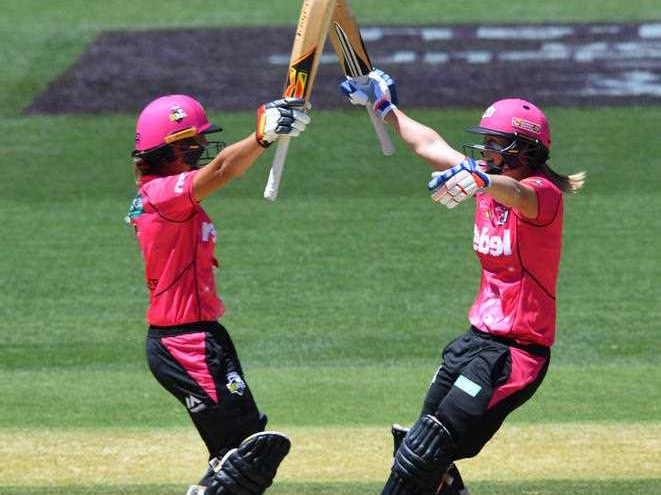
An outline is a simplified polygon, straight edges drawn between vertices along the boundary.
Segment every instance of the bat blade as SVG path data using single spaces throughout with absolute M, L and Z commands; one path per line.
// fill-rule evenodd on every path
M 324 45 L 329 29 L 331 17 L 335 8 L 336 0 L 304 0 L 299 18 L 293 45 L 283 97 L 303 98 L 307 103 L 310 97 Z M 289 139 L 286 135 L 279 138 L 270 173 L 264 192 L 264 198 L 273 202 L 277 197 L 281 178 L 289 145 Z
M 342 69 L 345 75 L 366 82 L 369 73 L 374 69 L 361 34 L 359 26 L 347 0 L 337 0 L 332 20 L 332 24 L 329 35 Z M 383 154 L 387 156 L 394 154 L 395 149 L 383 122 L 368 105 L 367 110 L 381 147 Z
M 373 67 L 366 50 L 363 39 L 359 32 L 355 33 L 353 37 L 354 43 L 359 42 L 359 46 L 354 48 L 352 41 L 340 22 L 342 19 L 336 14 L 334 18 L 332 27 L 335 33 L 331 32 L 331 39 L 343 69 L 344 74 L 353 77 L 365 76 L 370 73 Z M 349 20 L 345 16 L 343 23 L 346 25 Z M 340 8 L 338 3 L 336 7 L 336 11 Z

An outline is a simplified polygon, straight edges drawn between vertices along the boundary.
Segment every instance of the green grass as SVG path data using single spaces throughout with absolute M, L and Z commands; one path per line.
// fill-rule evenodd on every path
M 447 211 L 432 204 L 424 191 L 429 169 L 400 146 L 395 157 L 382 158 L 363 111 L 315 112 L 307 134 L 292 144 L 279 201 L 269 206 L 260 198 L 273 152 L 266 153 L 247 175 L 208 200 L 205 205 L 219 229 L 219 290 L 229 308 L 224 321 L 236 342 L 258 402 L 276 426 L 362 425 L 379 427 L 414 418 L 443 344 L 466 328 L 466 312 L 477 288 L 479 270 L 471 246 L 471 208 Z M 189 426 L 187 415 L 150 375 L 144 361 L 144 313 L 147 295 L 143 286 L 141 260 L 130 228 L 122 222 L 134 191 L 129 158 L 135 115 L 25 117 L 20 111 L 104 29 L 263 24 L 294 25 L 300 1 L 248 2 L 241 0 L 169 2 L 5 0 L 0 22 L 3 69 L 0 86 L 2 148 L 0 292 L 0 429 Z M 546 108 L 554 133 L 553 165 L 562 171 L 587 170 L 586 190 L 566 201 L 565 243 L 558 292 L 558 336 L 549 377 L 533 400 L 510 418 L 513 423 L 658 423 L 660 398 L 661 242 L 660 200 L 654 166 L 661 149 L 658 131 L 661 108 Z M 353 1 L 356 13 L 364 24 L 383 23 L 638 21 L 661 19 L 661 5 L 656 1 L 562 1 L 530 6 L 530 2 L 512 1 L 487 9 L 482 1 L 409 1 L 393 15 L 379 0 Z M 474 494 L 658 494 L 661 480 L 548 480 L 536 482 L 471 484 Z M 467 137 L 461 129 L 475 123 L 482 109 L 411 110 L 411 114 L 436 128 L 458 147 Z M 351 483 L 279 484 L 270 492 L 315 495 L 378 492 L 379 484 Z M 183 493 L 180 485 L 115 485 L 109 480 L 90 492 L 146 495 Z M 222 122 L 227 142 L 238 140 L 253 129 L 253 113 L 222 113 L 211 116 Z M 1 486 L 0 495 L 90 493 L 89 487 L 47 486 Z
M 465 313 L 476 291 L 479 272 L 471 247 L 470 207 L 449 213 L 427 200 L 424 189 L 428 169 L 405 150 L 390 158 L 381 158 L 361 112 L 318 112 L 305 138 L 294 142 L 279 201 L 267 206 L 260 197 L 271 153 L 264 155 L 251 171 L 205 204 L 218 226 L 221 267 L 217 283 L 229 309 L 225 320 L 248 363 L 275 365 L 405 364 L 434 362 L 441 345 L 466 328 Z M 15 369 L 141 362 L 146 292 L 142 285 L 141 262 L 130 228 L 122 222 L 133 192 L 127 143 L 132 118 L 118 116 L 96 119 L 85 117 L 33 117 L 20 119 L 3 133 L 9 142 L 20 142 L 24 135 L 31 150 L 27 163 L 4 170 L 5 193 L 0 200 L 5 215 L 0 234 L 13 242 L 4 246 L 0 273 L 15 290 L 3 293 L 7 330 L 0 368 Z M 588 110 L 550 109 L 556 131 L 554 161 L 563 170 L 588 170 L 586 191 L 567 200 L 564 255 L 559 286 L 559 323 L 554 365 L 658 363 L 660 354 L 654 325 L 660 316 L 659 220 L 654 207 L 659 202 L 654 183 L 647 179 L 649 157 L 661 153 L 660 141 L 652 140 L 661 112 L 658 108 Z M 414 111 L 414 115 L 444 130 L 452 142 L 462 143 L 461 129 L 475 120 L 476 111 Z M 250 130 L 253 115 L 243 113 L 221 117 L 231 142 Z M 6 151 L 7 163 L 20 163 L 24 145 Z M 351 134 L 359 136 L 348 153 L 345 145 Z M 636 126 L 621 126 L 635 112 Z M 586 139 L 585 129 L 590 127 L 595 139 Z M 618 140 L 605 141 L 602 137 L 618 135 Z
M 507 483 L 477 482 L 470 485 L 471 493 L 495 495 L 508 495 L 515 493 L 522 495 L 617 495 L 625 492 L 630 495 L 656 495 L 661 485 L 661 480 L 651 479 L 649 480 L 587 481 L 553 480 L 546 482 L 529 482 Z M 356 493 L 378 493 L 382 487 L 379 483 L 350 483 L 276 483 L 267 493 L 275 495 L 352 495 Z M 95 492 L 99 495 L 178 495 L 183 492 L 180 485 L 108 485 L 95 487 Z M 46 487 L 0 487 L 2 495 L 31 495 L 38 492 L 43 495 L 78 495 L 88 494 L 89 487 L 71 486 Z
M 97 366 L 93 367 L 0 372 L 4 407 L 0 411 L 0 428 L 36 428 L 153 427 L 186 426 L 189 420 L 172 397 L 160 388 L 145 366 Z M 272 427 L 345 425 L 364 426 L 385 426 L 392 422 L 410 423 L 414 421 L 435 368 L 432 362 L 427 366 L 405 367 L 370 366 L 366 367 L 247 367 L 247 378 L 260 406 L 270 417 Z M 609 366 L 560 366 L 551 368 L 543 386 L 531 401 L 511 416 L 510 421 L 515 424 L 600 422 L 604 423 L 658 421 L 659 415 L 661 371 L 658 366 L 615 367 Z M 49 404 L 46 415 L 41 404 Z

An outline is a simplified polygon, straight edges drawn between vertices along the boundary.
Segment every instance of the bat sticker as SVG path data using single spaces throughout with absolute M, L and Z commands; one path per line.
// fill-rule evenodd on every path
M 315 46 L 292 64 L 289 71 L 289 75 L 286 88 L 284 92 L 284 97 L 301 98 L 305 98 L 316 52 L 317 47 Z
M 334 26 L 338 41 L 339 41 L 342 48 L 345 68 L 344 69 L 345 73 L 354 77 L 367 74 L 371 71 L 371 67 L 368 67 L 364 61 L 356 55 L 356 53 L 351 44 L 347 35 L 337 21 Z M 366 53 L 365 47 L 361 38 L 362 50 Z

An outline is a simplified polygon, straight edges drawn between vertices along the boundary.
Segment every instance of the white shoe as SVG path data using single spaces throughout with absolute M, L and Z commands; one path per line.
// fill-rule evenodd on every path
M 207 487 L 203 485 L 191 485 L 188 489 L 185 495 L 204 495 Z

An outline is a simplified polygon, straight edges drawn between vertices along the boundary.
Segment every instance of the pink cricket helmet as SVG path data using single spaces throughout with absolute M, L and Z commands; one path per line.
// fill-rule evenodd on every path
M 138 156 L 176 141 L 199 134 L 205 134 L 222 131 L 221 127 L 210 123 L 203 107 L 196 99 L 186 95 L 170 95 L 157 98 L 148 104 L 139 115 L 136 126 L 135 149 L 132 154 Z
M 519 137 L 540 143 L 549 151 L 551 144 L 551 137 L 548 121 L 543 112 L 536 106 L 530 102 L 522 99 L 512 98 L 497 101 L 491 104 L 483 114 L 478 127 L 467 128 L 468 132 L 486 135 L 492 135 L 513 138 Z

